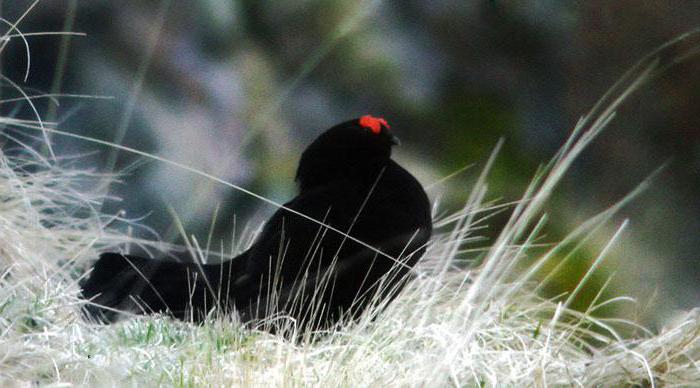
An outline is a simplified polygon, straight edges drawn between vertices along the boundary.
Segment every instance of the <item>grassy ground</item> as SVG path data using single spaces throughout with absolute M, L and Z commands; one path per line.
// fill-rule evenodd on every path
M 487 174 L 495 158 L 490 159 L 462 211 L 435 218 L 439 229 L 412 282 L 391 305 L 370 311 L 358 322 L 341 325 L 325 335 L 294 342 L 236 322 L 235 317 L 221 317 L 199 326 L 155 316 L 137 317 L 109 326 L 90 324 L 81 319 L 78 281 L 98 252 L 133 243 L 157 250 L 159 243 L 137 240 L 110 227 L 129 220 L 100 213 L 101 191 L 87 192 L 83 181 L 104 177 L 73 167 L 75 161 L 51 157 L 16 141 L 0 155 L 0 385 L 145 385 L 188 386 L 201 385 L 272 386 L 442 386 L 564 385 L 568 386 L 691 385 L 700 380 L 700 310 L 675 316 L 661 332 L 653 333 L 628 320 L 595 317 L 598 310 L 613 304 L 634 303 L 628 297 L 598 298 L 584 311 L 569 308 L 628 224 L 620 224 L 573 292 L 549 300 L 537 293 L 549 279 L 542 271 L 559 271 L 550 260 L 577 252 L 577 243 L 609 223 L 615 213 L 635 195 L 637 191 L 571 232 L 563 241 L 532 256 L 533 245 L 547 217 L 540 213 L 553 189 L 575 159 L 613 117 L 616 108 L 630 93 L 683 55 L 659 63 L 657 53 L 644 59 L 579 123 L 559 153 L 538 172 L 499 237 L 488 246 L 480 266 L 467 270 L 453 262 L 463 247 L 497 207 L 484 202 L 487 190 Z M 31 134 L 40 141 L 51 136 L 71 136 L 40 122 L 1 118 L 6 140 Z M 92 139 L 81 138 L 128 152 L 140 151 Z M 623 338 L 620 332 L 632 328 L 635 336 Z M 520 264 L 526 257 L 533 263 L 523 269 Z M 197 175 L 203 172 L 181 165 Z

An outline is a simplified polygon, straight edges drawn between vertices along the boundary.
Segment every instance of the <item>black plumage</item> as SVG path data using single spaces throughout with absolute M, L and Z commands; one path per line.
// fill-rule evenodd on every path
M 213 309 L 226 313 L 236 310 L 244 322 L 267 318 L 277 314 L 292 317 L 303 327 L 321 328 L 336 322 L 344 316 L 357 316 L 370 302 L 391 299 L 403 286 L 411 269 L 424 252 L 432 230 L 429 201 L 422 187 L 414 177 L 390 158 L 396 139 L 383 119 L 366 116 L 334 126 L 319 137 L 303 152 L 296 177 L 300 191 L 296 197 L 274 213 L 250 248 L 239 256 L 220 264 L 201 265 L 110 253 L 101 255 L 83 286 L 83 297 L 92 301 L 84 307 L 88 315 L 104 321 L 114 321 L 118 316 L 117 309 L 138 313 L 165 312 L 180 319 L 200 321 Z

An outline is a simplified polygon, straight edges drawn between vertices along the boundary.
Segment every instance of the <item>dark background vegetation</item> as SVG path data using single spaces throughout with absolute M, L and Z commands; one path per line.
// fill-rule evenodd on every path
M 700 1 L 604 1 L 570 2 L 548 1 L 283 1 L 96 1 L 53 0 L 39 2 L 18 26 L 24 32 L 69 30 L 87 33 L 87 37 L 28 37 L 32 53 L 30 77 L 22 82 L 27 61 L 21 41 L 14 38 L 2 54 L 3 73 L 36 95 L 41 91 L 114 97 L 110 99 L 61 98 L 58 108 L 45 100 L 35 100 L 45 119 L 57 122 L 60 129 L 117 142 L 187 164 L 282 202 L 294 195 L 293 173 L 300 152 L 319 132 L 335 123 L 367 113 L 384 116 L 404 142 L 395 156 L 427 185 L 473 162 L 477 166 L 431 189 L 432 198 L 440 198 L 442 210 L 457 209 L 468 194 L 475 177 L 499 138 L 507 139 L 490 179 L 490 199 L 517 200 L 537 167 L 555 153 L 577 121 L 624 71 L 651 49 L 700 24 Z M 627 101 L 614 121 L 576 164 L 547 209 L 551 220 L 544 242 L 556 240 L 578 223 L 619 200 L 661 164 L 669 163 L 652 188 L 635 200 L 619 218 L 631 217 L 631 226 L 596 282 L 615 272 L 616 288 L 646 301 L 657 295 L 649 317 L 665 318 L 673 309 L 700 305 L 700 107 L 700 61 L 696 58 L 677 66 Z M 110 193 L 123 199 L 105 204 L 105 211 L 126 210 L 129 217 L 140 217 L 166 240 L 176 241 L 179 236 L 167 207 L 171 207 L 189 231 L 205 238 L 215 210 L 219 206 L 217 233 L 228 243 L 234 212 L 239 221 L 253 219 L 253 227 L 273 210 L 256 199 L 181 170 L 76 140 L 55 137 L 55 148 L 59 154 L 93 153 L 80 160 L 101 170 L 125 171 L 121 184 L 111 186 Z M 569 266 L 552 292 L 571 287 L 604 241 L 605 233 Z M 4 0 L 0 10 L 4 19 L 15 22 L 34 1 Z M 29 108 L 2 104 L 2 113 L 31 119 Z M 493 237 L 505 215 L 492 219 L 486 237 Z M 18 95 L 5 85 L 3 98 Z

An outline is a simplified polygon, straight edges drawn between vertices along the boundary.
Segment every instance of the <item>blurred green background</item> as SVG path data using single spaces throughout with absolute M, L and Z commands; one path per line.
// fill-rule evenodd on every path
M 294 196 L 293 174 L 300 152 L 318 133 L 338 122 L 367 113 L 384 116 L 403 141 L 395 156 L 427 185 L 471 163 L 477 166 L 431 189 L 431 197 L 440 199 L 442 209 L 458 209 L 499 137 L 507 139 L 490 179 L 490 199 L 509 201 L 519 198 L 537 167 L 556 153 L 574 125 L 626 69 L 654 48 L 700 24 L 700 1 L 602 1 L 572 2 L 550 1 L 226 1 L 222 0 L 108 1 L 42 0 L 17 24 L 21 32 L 74 31 L 87 33 L 84 37 L 30 36 L 31 64 L 28 80 L 22 83 L 28 60 L 21 39 L 10 40 L 1 59 L 3 73 L 35 95 L 42 91 L 108 96 L 112 99 L 61 98 L 59 107 L 42 98 L 35 101 L 44 118 L 58 122 L 61 129 L 118 142 L 196 167 L 281 202 Z M 556 241 L 575 225 L 619 200 L 662 163 L 670 162 L 651 188 L 634 201 L 618 218 L 631 217 L 630 227 L 595 283 L 601 284 L 609 273 L 616 271 L 615 288 L 645 301 L 656 300 L 646 318 L 663 319 L 675 309 L 700 306 L 700 60 L 693 59 L 675 67 L 627 101 L 612 124 L 575 165 L 547 208 L 551 221 L 543 242 Z M 220 206 L 217 235 L 229 235 L 235 212 L 239 229 L 246 219 L 255 228 L 273 209 L 248 196 L 175 168 L 71 139 L 55 137 L 54 147 L 60 155 L 88 153 L 81 161 L 101 171 L 125 171 L 121 184 L 111 186 L 111 194 L 122 199 L 105 203 L 105 211 L 126 210 L 129 217 L 145 217 L 143 222 L 168 241 L 179 239 L 167 207 L 172 207 L 189 232 L 205 236 L 215 210 Z M 605 240 L 601 238 L 586 255 L 575 258 L 551 292 L 569 289 Z M 35 1 L 0 1 L 0 15 L 15 23 Z M 2 114 L 32 119 L 28 105 L 1 104 Z M 494 237 L 507 214 L 492 219 L 485 236 Z M 18 96 L 5 81 L 1 92 L 4 99 Z M 136 230 L 137 235 L 152 236 L 148 230 Z

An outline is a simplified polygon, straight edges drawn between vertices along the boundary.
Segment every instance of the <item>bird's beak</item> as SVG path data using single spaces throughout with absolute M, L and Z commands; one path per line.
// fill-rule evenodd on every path
M 390 136 L 390 143 L 393 145 L 400 146 L 401 144 L 401 142 L 398 137 L 392 134 Z

